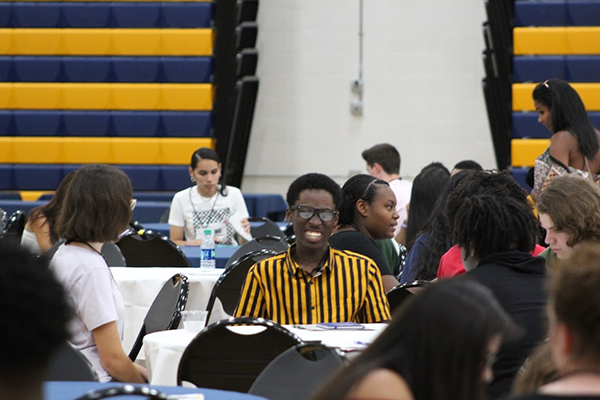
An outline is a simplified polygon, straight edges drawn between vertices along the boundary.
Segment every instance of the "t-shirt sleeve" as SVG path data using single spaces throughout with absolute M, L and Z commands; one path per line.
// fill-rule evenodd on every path
M 95 268 L 90 270 L 81 276 L 73 287 L 73 297 L 79 300 L 75 305 L 77 314 L 79 315 L 88 330 L 91 331 L 107 323 L 118 320 L 118 316 L 116 306 L 113 299 L 111 280 L 113 279 L 108 268 Z
M 173 199 L 170 207 L 168 224 L 174 226 L 181 227 L 185 227 L 185 221 L 182 204 L 180 196 L 176 194 Z

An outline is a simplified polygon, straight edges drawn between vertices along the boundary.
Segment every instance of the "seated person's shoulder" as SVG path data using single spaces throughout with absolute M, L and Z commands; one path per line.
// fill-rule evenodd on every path
M 413 397 L 406 381 L 397 373 L 389 369 L 379 368 L 370 372 L 354 385 L 347 394 L 346 399 L 369 399 L 412 400 Z

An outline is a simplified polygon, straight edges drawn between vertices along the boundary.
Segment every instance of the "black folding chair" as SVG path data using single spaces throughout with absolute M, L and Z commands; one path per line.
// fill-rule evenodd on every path
M 251 252 L 262 250 L 270 250 L 276 253 L 285 251 L 289 248 L 289 244 L 281 236 L 277 237 L 273 236 L 263 236 L 261 237 L 257 237 L 241 246 L 228 260 L 225 265 L 226 268 L 243 256 Z
M 278 237 L 281 238 L 285 236 L 283 232 L 276 223 L 267 218 L 261 217 L 250 217 L 248 219 L 251 224 L 251 234 L 253 238 L 258 238 L 266 236 Z M 257 224 L 260 222 L 261 224 Z
M 187 302 L 189 290 L 189 285 L 188 278 L 184 275 L 180 274 L 176 274 L 165 283 L 160 291 L 155 298 L 147 313 L 142 326 L 129 354 L 130 360 L 135 361 L 143 343 L 143 339 L 146 334 L 161 331 L 175 329 L 178 327 L 181 317 L 181 313 L 185 308 Z
M 92 390 L 82 396 L 76 398 L 75 400 L 96 400 L 113 397 L 122 396 L 140 396 L 145 397 L 150 400 L 166 400 L 174 398 L 166 393 L 156 389 L 144 386 L 122 385 L 117 386 L 113 386 L 106 388 Z
M 302 400 L 308 400 L 327 380 L 333 373 L 346 364 L 345 358 L 336 350 L 321 344 L 303 343 L 288 349 L 275 358 L 262 372 L 254 382 L 248 393 L 274 400 L 285 400 L 289 399 Z
M 20 246 L 22 234 L 25 226 L 26 214 L 20 210 L 16 210 L 10 217 L 6 223 L 3 230 L 0 234 L 0 241 L 5 243 L 9 243 L 18 246 Z
M 398 285 L 388 291 L 386 294 L 390 307 L 390 312 L 392 313 L 401 306 L 403 302 L 423 288 L 428 285 L 427 281 L 416 280 L 418 281 L 409 282 Z
M 119 248 L 125 259 L 127 267 L 189 267 L 190 263 L 188 259 L 178 246 L 165 237 L 163 237 L 152 231 L 146 231 L 141 234 L 132 232 L 122 236 L 116 244 Z
M 77 349 L 66 341 L 56 352 L 53 356 L 48 367 L 46 377 L 46 381 L 97 381 L 98 379 L 96 372 L 86 357 Z
M 249 390 L 257 376 L 266 368 L 270 361 L 287 349 L 303 342 L 300 338 L 280 325 L 266 319 L 241 317 L 222 320 L 209 326 L 199 333 L 188 346 L 183 354 L 179 365 L 177 382 L 180 386 L 184 380 L 199 387 L 236 391 L 245 393 Z M 245 330 L 247 325 L 265 327 L 260 332 L 253 334 L 246 332 L 237 333 L 241 330 Z M 237 327 L 233 325 L 245 325 Z
M 221 275 L 213 287 L 206 309 L 208 313 L 206 320 L 208 326 L 216 300 L 219 299 L 224 310 L 227 314 L 232 315 L 239 300 L 241 294 L 241 290 L 249 269 L 259 261 L 263 259 L 278 253 L 272 250 L 261 249 L 244 255 L 229 266 Z

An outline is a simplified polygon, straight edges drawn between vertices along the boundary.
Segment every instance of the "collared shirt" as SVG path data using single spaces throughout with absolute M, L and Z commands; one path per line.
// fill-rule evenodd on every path
M 304 270 L 293 260 L 291 254 L 296 250 L 293 244 L 287 252 L 265 259 L 251 267 L 246 278 L 238 305 L 234 313 L 235 316 L 260 317 L 270 319 L 280 324 L 314 324 L 324 322 L 347 322 L 372 323 L 390 320 L 389 305 L 384 291 L 379 270 L 372 260 L 356 253 L 329 248 L 320 274 L 313 276 Z

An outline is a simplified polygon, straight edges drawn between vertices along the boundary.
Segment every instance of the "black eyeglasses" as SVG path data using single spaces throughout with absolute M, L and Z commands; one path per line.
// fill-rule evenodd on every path
M 303 219 L 311 219 L 316 213 L 320 219 L 324 222 L 329 222 L 333 220 L 338 211 L 328 208 L 323 208 L 317 209 L 313 207 L 309 206 L 299 205 L 301 206 L 291 206 L 290 210 L 294 211 L 298 210 L 298 216 Z

